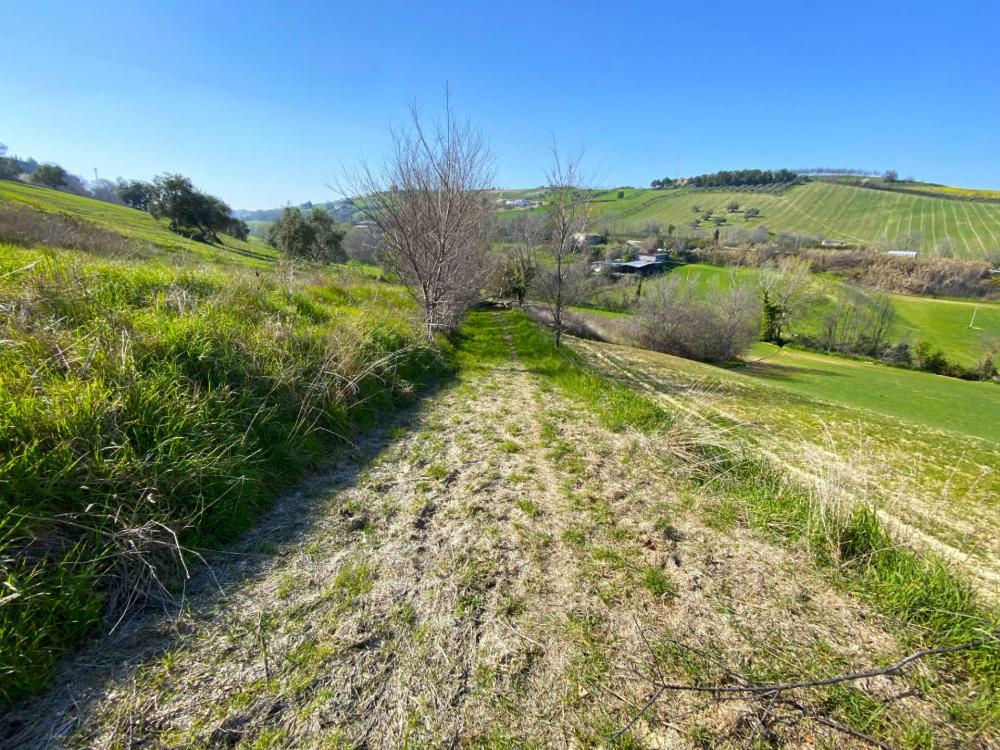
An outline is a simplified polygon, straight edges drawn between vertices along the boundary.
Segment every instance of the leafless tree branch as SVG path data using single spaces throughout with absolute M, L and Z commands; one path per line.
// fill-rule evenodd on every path
M 379 236 L 382 262 L 405 286 L 422 308 L 428 338 L 454 327 L 464 312 L 477 301 L 490 269 L 489 241 L 493 231 L 489 200 L 494 174 L 494 161 L 485 135 L 467 121 L 459 122 L 451 111 L 450 96 L 446 94 L 444 119 L 428 124 L 422 119 L 415 103 L 411 105 L 409 128 L 391 130 L 392 151 L 378 166 L 363 162 L 356 171 L 345 175 L 338 189 L 349 196 Z

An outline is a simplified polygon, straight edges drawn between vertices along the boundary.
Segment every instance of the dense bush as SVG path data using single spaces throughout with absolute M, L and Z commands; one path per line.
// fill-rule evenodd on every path
M 439 361 L 418 332 L 405 297 L 377 283 L 328 274 L 291 284 L 276 277 L 189 270 L 88 259 L 76 253 L 0 248 L 0 426 L 0 564 L 5 585 L 0 608 L 1 704 L 44 686 L 62 652 L 110 614 L 169 583 L 184 559 L 178 546 L 205 547 L 242 531 L 269 499 L 322 457 L 326 436 L 343 436 L 407 394 Z
M 324 208 L 315 207 L 305 215 L 296 207 L 287 207 L 282 212 L 278 219 L 270 225 L 267 234 L 267 242 L 287 256 L 301 258 L 323 263 L 346 261 L 347 257 L 342 245 L 345 230 L 337 225 Z
M 957 363 L 949 361 L 942 350 L 934 347 L 928 341 L 919 341 L 913 349 L 911 360 L 913 366 L 922 371 L 968 380 L 990 380 L 997 376 L 997 369 L 991 355 L 987 353 L 976 367 L 965 367 Z

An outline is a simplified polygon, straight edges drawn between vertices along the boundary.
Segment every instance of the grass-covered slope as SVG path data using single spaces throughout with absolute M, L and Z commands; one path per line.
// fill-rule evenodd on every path
M 180 236 L 169 231 L 166 221 L 157 220 L 147 212 L 50 189 L 11 181 L 0 181 L 0 208 L 4 203 L 29 207 L 52 218 L 64 217 L 91 225 L 118 235 L 128 242 L 130 251 L 151 245 L 154 254 L 168 251 L 173 255 L 192 260 L 211 260 L 217 262 L 234 262 L 261 267 L 267 266 L 279 256 L 276 251 L 255 240 L 247 242 L 223 235 L 221 245 L 209 245 Z
M 802 395 L 841 403 L 852 408 L 865 409 L 923 427 L 974 436 L 993 443 L 1000 443 L 1000 394 L 995 384 L 960 380 L 917 371 L 895 368 L 872 362 L 786 348 L 779 351 L 775 345 L 759 342 L 747 356 L 753 364 L 747 370 L 752 376 Z
M 788 232 L 869 245 L 881 239 L 891 240 L 914 229 L 923 235 L 923 250 L 928 251 L 947 236 L 956 242 L 955 253 L 961 257 L 981 258 L 1000 250 L 1000 203 L 974 202 L 872 189 L 821 181 L 812 181 L 780 192 L 756 191 L 699 190 L 684 188 L 661 190 L 626 190 L 624 199 L 617 199 L 617 191 L 602 192 L 590 203 L 594 219 L 614 218 L 619 230 L 639 232 L 648 221 L 655 221 L 687 231 L 691 221 L 699 217 L 691 208 L 696 205 L 703 211 L 708 209 L 728 219 L 721 229 L 723 235 L 735 228 L 753 229 L 762 225 L 772 232 Z M 759 208 L 760 216 L 749 220 L 744 219 L 742 211 L 750 207 Z M 740 212 L 728 215 L 726 207 L 732 200 L 740 204 Z M 703 220 L 700 227 L 706 232 L 714 231 L 714 226 Z
M 858 498 L 871 492 L 884 500 L 884 509 L 934 546 L 975 572 L 993 590 L 1000 584 L 1000 518 L 996 511 L 1000 490 L 1000 467 L 995 446 L 1000 442 L 1000 405 L 994 384 L 965 381 L 837 357 L 758 344 L 742 367 L 726 369 L 636 348 L 586 342 L 579 344 L 604 366 L 676 406 L 748 428 L 745 433 L 781 463 L 831 482 L 856 484 Z
M 323 457 L 328 446 L 411 392 L 439 362 L 412 322 L 412 309 L 401 290 L 348 271 L 314 270 L 295 280 L 275 274 L 169 263 L 106 260 L 76 252 L 0 245 L 0 550 L 0 704 L 45 686 L 61 654 L 108 615 L 118 615 L 136 596 L 155 594 L 184 572 L 178 547 L 209 547 L 242 531 L 262 506 Z M 136 231 L 155 233 L 158 227 L 136 212 Z

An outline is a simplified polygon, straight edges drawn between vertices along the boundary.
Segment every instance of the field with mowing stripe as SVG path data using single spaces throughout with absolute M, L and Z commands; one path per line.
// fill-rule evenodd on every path
M 740 369 L 725 369 L 631 347 L 574 341 L 593 363 L 657 396 L 663 402 L 728 427 L 739 425 L 775 460 L 822 483 L 844 484 L 854 496 L 867 497 L 908 533 L 962 565 L 988 588 L 1000 595 L 1000 464 L 995 447 L 1000 441 L 1000 404 L 995 385 L 963 381 L 823 355 L 758 345 Z
M 828 182 L 814 181 L 775 193 L 762 191 L 670 189 L 660 191 L 649 189 L 626 189 L 624 199 L 617 199 L 617 190 L 599 193 L 591 203 L 593 219 L 615 219 L 619 230 L 638 233 L 648 221 L 658 221 L 664 226 L 674 224 L 680 231 L 688 231 L 690 222 L 699 216 L 691 210 L 694 205 L 728 218 L 721 230 L 724 235 L 737 227 L 751 230 L 763 225 L 770 231 L 811 235 L 860 244 L 871 244 L 882 238 L 891 240 L 914 229 L 923 235 L 922 251 L 930 251 L 942 238 L 949 237 L 956 242 L 955 253 L 961 257 L 982 258 L 1000 250 L 1000 203 L 966 201 L 870 189 Z M 746 221 L 741 211 L 751 207 L 759 208 L 761 216 Z M 740 204 L 740 213 L 727 214 L 726 205 L 734 200 Z M 714 231 L 714 226 L 702 220 L 701 229 L 706 232 Z

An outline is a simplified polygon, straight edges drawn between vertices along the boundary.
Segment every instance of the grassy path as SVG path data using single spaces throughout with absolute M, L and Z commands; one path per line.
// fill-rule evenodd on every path
M 133 619 L 72 661 L 48 698 L 0 720 L 0 742 L 22 747 L 485 748 L 602 747 L 647 702 L 656 673 L 687 681 L 767 680 L 839 672 L 889 660 L 902 648 L 886 624 L 863 603 L 834 587 L 801 551 L 769 542 L 734 521 L 729 504 L 691 481 L 680 459 L 692 437 L 692 425 L 681 420 L 638 431 L 628 425 L 648 418 L 628 393 L 601 384 L 545 349 L 527 318 L 501 313 L 476 313 L 458 349 L 459 376 L 395 422 L 367 436 L 329 472 L 276 506 L 241 544 L 210 559 L 211 568 L 192 580 L 183 610 Z M 686 694 L 655 704 L 613 747 L 742 748 L 767 735 L 785 747 L 866 747 L 861 740 L 739 700 L 717 701 Z M 907 747 L 928 747 L 927 738 L 961 744 L 967 737 L 934 702 L 920 697 L 906 677 L 800 696 L 810 710 Z

